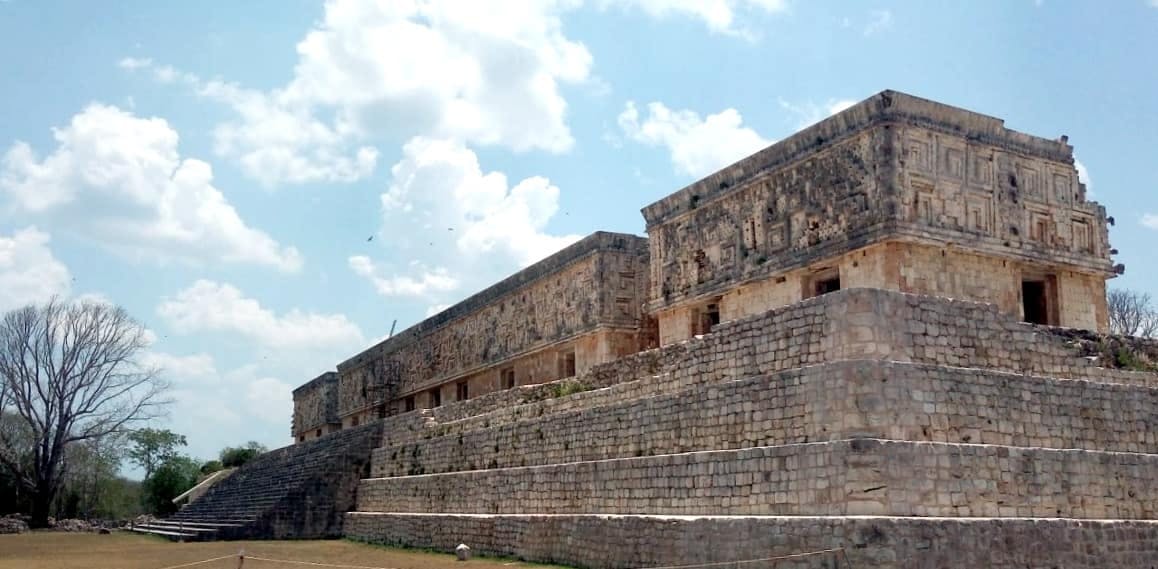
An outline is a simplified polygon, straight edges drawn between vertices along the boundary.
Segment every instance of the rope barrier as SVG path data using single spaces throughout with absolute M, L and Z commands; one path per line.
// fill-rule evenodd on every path
M 238 557 L 238 554 L 231 554 L 220 557 L 171 566 L 162 568 L 160 569 L 176 569 L 198 565 Z
M 756 559 L 711 563 L 657 567 L 641 568 L 639 569 L 686 569 L 704 567 L 713 567 L 756 563 L 781 560 L 819 555 L 841 552 L 845 552 L 843 548 L 830 549 L 780 556 Z
M 232 558 L 237 558 L 249 561 L 301 565 L 321 567 L 329 567 L 341 569 L 399 569 L 395 568 L 323 563 L 302 561 L 272 559 L 241 554 L 232 554 L 214 558 L 161 568 L 162 569 L 177 569 L 199 565 Z M 640 568 L 641 569 L 687 569 L 749 564 L 782 560 L 837 553 L 844 557 L 846 563 L 850 563 L 844 548 L 834 548 L 765 558 L 712 563 Z

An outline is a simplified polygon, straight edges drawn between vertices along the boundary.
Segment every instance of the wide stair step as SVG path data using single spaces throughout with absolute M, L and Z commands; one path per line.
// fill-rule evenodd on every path
M 315 538 L 340 536 L 342 516 L 352 506 L 358 479 L 367 472 L 370 450 L 377 444 L 381 430 L 380 424 L 369 424 L 362 427 L 331 434 L 316 440 L 271 451 L 256 458 L 208 489 L 205 494 L 159 525 L 148 529 L 159 535 L 176 534 L 173 538 L 198 539 Z
M 1158 455 L 1099 451 L 860 439 L 526 467 L 362 480 L 357 511 L 487 514 L 579 514 L 583 513 L 681 515 L 843 515 L 984 516 L 1149 519 L 1158 515 Z
M 583 514 L 579 515 L 515 514 L 505 515 L 353 512 L 347 515 L 346 536 L 371 542 L 450 551 L 459 543 L 469 543 L 474 551 L 580 567 L 669 567 L 794 556 L 782 561 L 737 565 L 744 567 L 837 569 L 875 567 L 913 569 L 940 568 L 1055 568 L 1078 569 L 1109 568 L 1152 568 L 1158 556 L 1158 521 L 1144 520 L 1029 518 L 949 518 L 894 516 L 686 516 Z

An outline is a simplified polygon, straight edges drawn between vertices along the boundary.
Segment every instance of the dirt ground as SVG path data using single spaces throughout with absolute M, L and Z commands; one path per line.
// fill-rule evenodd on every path
M 153 537 L 117 532 L 110 535 L 43 532 L 34 532 L 18 535 L 0 535 L 0 569 L 161 569 L 224 556 L 230 558 L 187 566 L 193 569 L 237 569 L 240 549 L 245 555 L 244 569 L 302 569 L 310 566 L 325 569 L 325 564 L 394 569 L 505 569 L 543 567 L 513 561 L 483 558 L 475 558 L 465 564 L 457 562 L 453 555 L 372 546 L 341 540 L 315 541 L 258 541 L 175 543 Z M 300 563 L 279 563 L 259 560 L 255 558 L 295 561 Z

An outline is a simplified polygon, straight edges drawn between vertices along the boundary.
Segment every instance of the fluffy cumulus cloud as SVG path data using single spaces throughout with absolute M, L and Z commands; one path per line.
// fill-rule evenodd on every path
M 676 171 L 694 177 L 702 177 L 745 157 L 769 145 L 772 141 L 764 138 L 751 128 L 744 126 L 740 112 L 730 108 L 702 118 L 696 112 L 688 110 L 672 110 L 659 102 L 648 103 L 644 117 L 634 102 L 627 102 L 625 110 L 618 116 L 618 124 L 627 137 L 639 143 L 667 148 Z
M 735 35 L 752 36 L 752 31 L 736 24 L 737 17 L 757 13 L 773 13 L 786 11 L 787 7 L 787 0 L 601 0 L 599 6 L 604 9 L 615 7 L 622 9 L 638 9 L 650 17 L 661 18 L 677 16 L 694 18 L 702 21 L 712 32 Z
M 512 185 L 502 172 L 483 172 L 474 152 L 454 140 L 418 137 L 405 144 L 402 159 L 393 166 L 391 183 L 382 198 L 384 220 L 382 237 L 391 249 L 391 258 L 413 260 L 401 265 L 381 266 L 365 256 L 350 257 L 349 265 L 355 273 L 370 280 L 381 294 L 389 296 L 424 296 L 431 300 L 445 298 L 447 293 L 477 286 L 546 257 L 578 239 L 577 235 L 556 235 L 546 231 L 546 225 L 559 209 L 559 189 L 544 177 L 529 177 Z
M 217 152 L 237 160 L 249 175 L 267 184 L 354 180 L 369 174 L 375 166 L 378 151 L 364 144 L 375 132 L 390 131 L 453 138 L 476 144 L 499 145 L 518 151 L 537 149 L 563 153 L 574 144 L 565 119 L 567 104 L 560 92 L 561 84 L 588 81 L 593 59 L 584 45 L 564 37 L 559 13 L 578 5 L 568 0 L 503 0 L 496 2 L 460 2 L 329 0 L 323 18 L 297 45 L 298 58 L 291 81 L 275 90 L 258 91 L 219 81 L 208 81 L 141 59 L 122 59 L 121 67 L 131 70 L 152 69 L 158 81 L 191 83 L 201 95 L 227 103 L 237 115 L 216 129 Z
M 165 418 L 157 425 L 189 436 L 188 454 L 203 460 L 215 458 L 222 447 L 239 445 L 254 439 L 274 449 L 289 443 L 289 426 L 292 413 L 292 386 L 254 363 L 222 371 L 212 356 L 204 353 L 180 355 L 152 351 L 145 354 L 144 363 L 158 366 L 171 385 L 167 393 L 172 403 Z
M 357 325 L 341 314 L 320 314 L 294 309 L 280 315 L 264 307 L 255 299 L 245 296 L 242 291 L 230 284 L 201 279 L 171 297 L 164 298 L 156 311 L 170 327 L 180 333 L 209 332 L 229 332 L 248 338 L 263 348 L 287 352 L 328 348 L 358 348 L 365 344 L 361 331 Z
M 405 275 L 385 276 L 368 256 L 351 256 L 348 260 L 349 266 L 354 273 L 371 281 L 382 296 L 411 296 L 420 297 L 453 290 L 458 287 L 458 279 L 450 275 L 446 268 L 429 269 L 417 262 L 411 264 L 411 269 L 417 276 Z
M 34 227 L 18 230 L 10 235 L 0 234 L 0 313 L 29 304 L 45 302 L 54 295 L 68 295 L 70 291 L 71 276 L 67 267 L 55 258 L 49 246 L 50 236 Z
M 296 248 L 282 246 L 264 232 L 248 226 L 214 183 L 211 165 L 195 158 L 182 158 L 178 151 L 178 134 L 163 118 L 141 118 L 112 106 L 92 104 L 73 117 L 68 126 L 53 130 L 57 147 L 42 159 L 27 143 L 17 142 L 4 154 L 0 168 L 0 190 L 13 214 L 45 219 L 130 258 L 165 262 L 176 261 L 196 263 L 225 262 L 264 265 L 284 271 L 297 271 L 303 262 Z

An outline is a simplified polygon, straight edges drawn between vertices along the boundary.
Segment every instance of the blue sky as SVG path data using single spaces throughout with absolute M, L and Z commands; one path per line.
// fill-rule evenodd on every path
M 182 3 L 129 0 L 114 3 L 0 0 L 0 310 L 56 295 L 100 297 L 125 306 L 156 335 L 147 357 L 166 368 L 176 403 L 158 424 L 188 435 L 191 453 L 209 459 L 223 446 L 255 439 L 272 447 L 289 443 L 290 390 L 386 335 L 395 318 L 402 328 L 597 229 L 643 234 L 640 208 L 706 174 L 880 89 L 895 89 L 1006 119 L 1008 127 L 1050 138 L 1068 134 L 1093 195 L 1117 219 L 1110 236 L 1128 273 L 1113 284 L 1158 294 L 1154 246 L 1158 241 L 1158 72 L 1158 5 L 1153 1 L 808 2 L 789 0 L 608 0 L 404 2 L 270 0 Z

